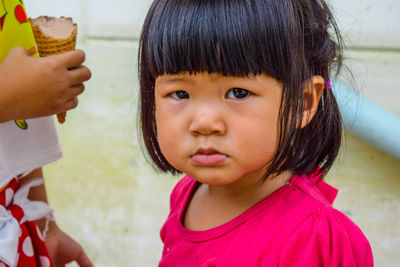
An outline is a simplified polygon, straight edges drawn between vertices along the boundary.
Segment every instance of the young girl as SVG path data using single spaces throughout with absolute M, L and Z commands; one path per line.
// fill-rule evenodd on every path
M 321 180 L 332 165 L 337 155 L 341 140 L 341 121 L 335 97 L 330 86 L 330 73 L 335 65 L 339 71 L 341 63 L 341 40 L 331 12 L 323 0 L 155 0 L 151 7 L 145 22 L 140 40 L 141 127 L 146 148 L 154 164 L 164 172 L 187 174 L 176 186 L 171 195 L 171 211 L 161 232 L 164 248 L 160 266 L 373 266 L 370 244 L 359 228 L 343 214 L 331 207 L 337 191 Z M 335 33 L 336 41 L 330 36 Z

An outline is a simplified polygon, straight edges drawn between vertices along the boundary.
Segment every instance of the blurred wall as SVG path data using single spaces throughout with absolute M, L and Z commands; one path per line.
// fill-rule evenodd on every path
M 71 16 L 79 25 L 79 31 L 80 37 L 97 38 L 103 38 L 107 39 L 111 38 L 120 39 L 134 39 L 138 38 L 146 13 L 152 1 L 148 0 L 130 0 L 108 1 L 102 0 L 98 1 L 92 0 L 71 0 L 67 1 L 61 0 L 25 0 L 25 5 L 29 16 L 34 17 L 41 15 L 64 16 Z
M 137 39 L 140 33 L 140 28 L 143 22 L 146 12 L 152 1 L 150 0 L 121 0 L 117 1 L 73 0 L 66 1 L 62 0 L 26 0 L 25 4 L 28 10 L 28 14 L 33 17 L 41 15 L 70 16 L 79 23 L 80 29 L 80 37 L 100 38 Z M 348 40 L 347 44 L 351 46 L 373 47 L 400 48 L 400 1 L 396 0 L 329 0 L 332 6 L 341 28 Z
M 382 48 L 400 48 L 400 1 L 396 0 L 330 0 L 332 6 L 340 27 L 347 37 L 347 45 L 354 46 Z

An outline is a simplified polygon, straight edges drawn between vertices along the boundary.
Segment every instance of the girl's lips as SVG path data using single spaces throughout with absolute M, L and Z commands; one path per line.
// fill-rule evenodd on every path
M 212 153 L 208 154 L 197 153 L 191 156 L 191 159 L 195 165 L 203 165 L 207 166 L 218 165 L 224 163 L 228 158 L 228 156 L 217 152 L 216 153 Z

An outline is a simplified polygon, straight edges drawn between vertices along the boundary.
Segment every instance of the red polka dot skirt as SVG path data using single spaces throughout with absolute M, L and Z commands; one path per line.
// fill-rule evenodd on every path
M 15 193 L 18 189 L 18 181 L 15 177 L 9 184 L 0 190 L 0 203 L 13 217 L 19 224 L 21 232 L 19 238 L 17 256 L 17 262 L 16 266 L 21 267 L 48 267 L 53 266 L 51 262 L 47 248 L 39 230 L 34 221 L 28 221 L 21 223 L 24 213 L 23 209 L 19 206 L 13 203 L 13 198 Z M 10 267 L 7 264 L 0 259 L 0 267 Z

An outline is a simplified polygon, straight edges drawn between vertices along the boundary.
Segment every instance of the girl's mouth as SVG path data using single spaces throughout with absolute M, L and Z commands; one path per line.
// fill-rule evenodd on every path
M 228 158 L 228 156 L 224 154 L 223 154 L 216 150 L 212 148 L 203 149 L 201 148 L 194 154 L 191 157 L 192 162 L 196 165 L 205 166 L 211 166 L 223 164 Z

